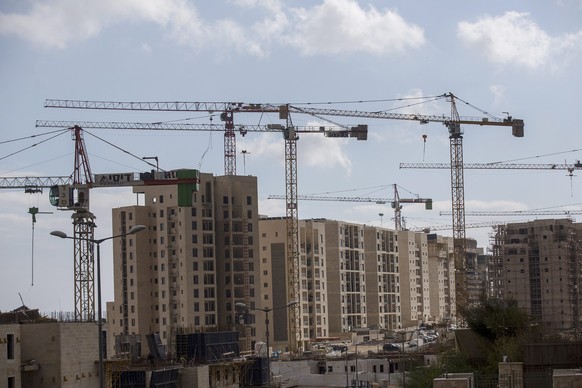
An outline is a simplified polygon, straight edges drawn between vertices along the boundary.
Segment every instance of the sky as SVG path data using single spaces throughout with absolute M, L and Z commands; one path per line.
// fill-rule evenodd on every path
M 578 117 L 582 84 L 582 0 L 469 2 L 465 1 L 246 0 L 208 1 L 178 0 L 0 0 L 0 177 L 71 176 L 74 166 L 74 145 L 70 131 L 35 127 L 36 120 L 196 123 L 221 123 L 218 112 L 144 112 L 98 111 L 44 108 L 45 99 L 272 103 L 311 104 L 319 107 L 450 116 L 451 108 L 445 99 L 422 99 L 452 93 L 457 97 L 460 116 L 481 117 L 486 113 L 502 119 L 508 115 L 525 121 L 525 137 L 512 137 L 510 128 L 464 125 L 463 152 L 465 163 L 572 163 L 582 158 Z M 433 211 L 416 204 L 403 204 L 402 214 L 407 227 L 451 225 L 451 217 L 438 214 L 452 209 L 449 170 L 399 168 L 400 163 L 449 163 L 448 131 L 442 124 L 332 116 L 332 122 L 343 125 L 368 124 L 368 140 L 332 139 L 316 134 L 302 134 L 298 143 L 298 193 L 351 197 L 368 196 L 393 199 L 393 184 L 398 185 L 400 198 L 433 198 Z M 73 243 L 48 235 L 55 229 L 72 235 L 71 212 L 58 210 L 49 204 L 47 189 L 41 195 L 5 188 L 0 190 L 0 311 L 12 310 L 23 303 L 42 312 L 74 311 Z M 224 173 L 223 137 L 221 132 L 85 129 L 84 138 L 92 173 L 141 172 L 153 168 L 143 157 L 157 157 L 160 169 L 195 168 L 218 176 Z M 580 209 L 582 193 L 579 178 L 559 169 L 555 171 L 531 170 L 465 170 L 465 211 Z M 237 174 L 258 176 L 261 215 L 285 216 L 284 201 L 268 199 L 269 195 L 285 195 L 284 142 L 279 133 L 250 133 L 243 137 L 237 134 Z M 299 218 L 327 218 L 387 227 L 395 225 L 390 204 L 304 201 L 299 202 Z M 104 189 L 91 190 L 91 208 L 96 217 L 95 238 L 111 236 L 111 209 L 136 203 L 130 188 Z M 112 244 L 102 244 L 103 297 L 105 302 L 113 299 Z M 235 114 L 235 124 L 269 124 L 282 122 L 273 114 L 240 114 Z M 487 250 L 492 228 L 467 228 L 466 234 Z M 293 125 L 330 125 L 324 118 L 293 114 Z M 528 220 L 536 217 L 468 217 L 465 223 Z M 29 209 L 36 206 L 40 212 L 33 223 Z M 452 236 L 451 230 L 437 233 Z

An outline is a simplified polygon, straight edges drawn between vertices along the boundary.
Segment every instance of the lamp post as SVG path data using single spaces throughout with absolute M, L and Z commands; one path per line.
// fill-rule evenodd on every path
M 270 357 L 269 342 L 269 312 L 280 309 L 287 308 L 291 307 L 298 303 L 298 301 L 289 301 L 286 305 L 273 308 L 266 307 L 264 308 L 259 308 L 255 307 L 247 306 L 243 303 L 235 303 L 235 306 L 240 308 L 254 310 L 263 311 L 265 314 L 265 321 L 266 331 L 265 333 L 266 337 L 267 357 L 267 373 L 268 371 L 267 387 L 270 387 L 271 375 Z
M 356 343 L 355 346 L 355 377 L 356 387 L 359 387 L 359 379 L 358 360 L 358 343 Z
M 103 354 L 104 347 L 102 335 L 102 329 L 103 325 L 102 318 L 102 309 L 101 286 L 100 261 L 100 244 L 105 241 L 116 238 L 134 234 L 146 229 L 146 226 L 142 225 L 135 225 L 128 232 L 100 239 L 87 239 L 87 241 L 97 245 L 97 281 L 98 321 L 97 323 L 98 329 L 99 359 L 99 387 L 104 388 Z M 75 238 L 67 236 L 67 234 L 61 231 L 52 231 L 50 234 L 57 237 L 65 239 L 75 239 Z
M 156 164 L 156 171 L 159 171 L 159 164 L 158 157 L 156 156 L 149 157 L 145 156 L 147 157 L 142 157 L 142 160 L 146 160 L 150 159 L 155 160 Z
M 405 379 L 404 360 L 404 345 L 406 332 L 402 331 L 401 333 L 400 331 L 401 339 L 401 346 L 400 363 L 399 368 L 403 369 L 402 370 L 402 385 L 404 388 L 405 384 Z
M 345 346 L 345 363 L 346 381 L 346 388 L 349 388 L 349 382 L 348 357 L 348 346 L 346 342 L 343 342 Z
M 243 163 L 244 175 L 246 175 L 246 155 L 250 154 L 251 153 L 246 150 L 242 150 L 241 152 L 243 156 Z

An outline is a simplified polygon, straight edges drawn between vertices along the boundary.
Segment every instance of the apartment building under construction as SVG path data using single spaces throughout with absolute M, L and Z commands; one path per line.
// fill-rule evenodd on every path
M 515 300 L 520 308 L 528 312 L 533 319 L 547 329 L 564 330 L 580 328 L 581 277 L 579 257 L 582 238 L 582 224 L 578 224 L 569 219 L 545 219 L 526 222 L 498 226 L 494 239 L 492 264 L 493 288 L 497 292 L 495 296 L 508 300 Z
M 175 354 L 175 335 L 180 332 L 189 333 L 215 331 L 239 330 L 242 348 L 249 347 L 255 333 L 254 325 L 241 324 L 236 303 L 254 308 L 259 293 L 256 282 L 259 278 L 258 251 L 258 201 L 256 176 L 216 176 L 201 173 L 199 188 L 188 185 L 140 186 L 133 189 L 143 197 L 143 204 L 113 209 L 113 230 L 121 230 L 129 225 L 144 224 L 148 231 L 135 236 L 128 244 L 125 239 L 114 244 L 114 302 L 108 304 L 107 318 L 110 323 L 109 342 L 117 353 L 137 352 L 147 356 L 147 346 L 140 346 L 146 334 L 157 333 L 168 351 Z M 254 316 L 250 310 L 247 316 Z
M 171 354 L 176 351 L 175 334 L 221 331 L 238 331 L 241 350 L 254 349 L 257 342 L 266 340 L 266 312 L 261 310 L 269 309 L 269 341 L 273 351 L 286 351 L 288 343 L 288 313 L 289 261 L 287 257 L 287 223 L 285 218 L 258 217 L 257 178 L 250 176 L 216 176 L 201 173 L 197 187 L 181 184 L 134 187 L 139 204 L 113 209 L 113 230 L 124 230 L 138 224 L 147 225 L 147 230 L 137 235 L 114 241 L 114 300 L 107 305 L 109 354 L 147 355 L 144 336 L 155 332 Z M 426 234 L 326 219 L 312 219 L 299 221 L 299 267 L 300 297 L 296 306 L 299 312 L 301 340 L 300 349 L 310 350 L 311 341 L 365 328 L 393 330 L 417 327 L 419 323 L 434 323 L 455 319 L 452 239 L 438 240 L 438 248 L 432 251 Z

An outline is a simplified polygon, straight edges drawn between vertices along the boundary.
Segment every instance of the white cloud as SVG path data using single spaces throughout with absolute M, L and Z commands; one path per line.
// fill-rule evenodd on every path
M 343 147 L 350 141 L 356 140 L 334 139 L 325 137 L 319 134 L 300 134 L 297 143 L 297 158 L 299 166 L 315 167 L 321 169 L 342 168 L 350 174 L 352 164 Z M 248 165 L 252 164 L 252 159 L 261 157 L 275 160 L 277 164 L 284 165 L 285 159 L 285 143 L 281 134 L 265 134 L 248 139 L 238 143 L 237 148 L 241 150 L 247 150 L 250 155 L 247 160 Z M 307 125 L 317 125 L 312 122 Z
M 164 1 L 144 0 L 117 1 L 113 0 L 93 1 L 61 0 L 55 0 L 47 2 L 35 2 L 28 14 L 0 14 L 0 34 L 12 34 L 38 45 L 46 47 L 63 49 L 70 43 L 96 37 L 107 25 L 124 21 L 147 20 L 163 25 L 180 15 L 190 15 L 186 18 L 191 21 L 196 12 L 181 0 L 168 0 Z
M 292 10 L 295 16 L 293 23 L 295 31 L 288 39 L 289 43 L 296 47 L 305 54 L 309 55 L 320 54 L 333 54 L 363 52 L 382 54 L 389 52 L 401 52 L 411 48 L 418 48 L 425 43 L 423 31 L 420 27 L 409 24 L 396 11 L 390 10 L 381 12 L 371 6 L 367 10 L 362 8 L 355 0 L 326 0 L 321 4 L 308 9 L 304 8 L 299 8 Z
M 504 98 L 505 92 L 505 87 L 501 85 L 492 85 L 491 87 L 490 85 L 490 90 L 494 97 L 495 106 L 496 105 L 500 105 Z
M 320 5 L 309 8 L 284 8 L 279 0 L 231 0 L 232 5 L 245 9 L 244 15 L 229 16 L 219 19 L 204 19 L 193 3 L 187 0 L 100 0 L 48 0 L 43 2 L 35 1 L 27 13 L 0 13 L 0 34 L 16 36 L 39 46 L 51 49 L 64 49 L 70 44 L 97 37 L 103 30 L 112 25 L 130 22 L 154 23 L 174 42 L 197 50 L 209 47 L 220 47 L 222 54 L 237 52 L 262 57 L 268 55 L 270 44 L 290 44 L 306 54 L 333 54 L 353 52 L 370 52 L 376 54 L 401 51 L 421 46 L 425 42 L 422 29 L 408 23 L 394 10 L 379 11 L 372 7 L 363 10 L 355 0 L 326 0 Z M 147 52 L 149 47 L 144 43 L 141 47 Z M 244 16 L 253 20 L 243 20 Z
M 345 175 L 351 175 L 351 168 L 352 164 L 350 160 L 347 156 L 348 153 L 342 147 L 347 144 L 348 140 L 338 139 L 332 139 L 319 135 L 303 135 L 298 142 L 298 163 L 301 165 L 319 168 L 324 170 L 341 168 L 345 173 Z
M 547 65 L 554 65 L 556 56 L 565 54 L 569 50 L 580 47 L 582 40 L 582 32 L 573 33 L 558 37 L 551 37 L 534 22 L 528 13 L 521 13 L 512 11 L 496 17 L 486 16 L 473 23 L 464 21 L 458 24 L 458 36 L 462 41 L 483 53 L 486 58 L 495 63 L 504 64 L 516 64 L 534 69 Z

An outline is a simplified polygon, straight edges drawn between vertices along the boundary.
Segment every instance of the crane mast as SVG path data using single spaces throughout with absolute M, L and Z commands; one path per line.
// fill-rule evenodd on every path
M 81 201 L 87 205 L 76 207 L 72 216 L 74 245 L 74 280 L 75 290 L 74 294 L 75 312 L 75 321 L 95 321 L 95 275 L 94 268 L 95 264 L 93 246 L 95 222 L 95 215 L 89 211 L 89 190 L 79 191 L 79 195 L 87 196 Z M 75 143 L 75 156 L 73 178 L 73 188 L 80 190 L 84 187 L 89 187 L 93 184 L 92 176 L 81 127 L 75 125 L 72 129 Z
M 286 120 L 288 130 L 284 132 L 285 146 L 285 170 L 286 204 L 287 254 L 289 277 L 288 292 L 288 300 L 299 302 L 289 309 L 288 321 L 289 325 L 289 342 L 290 349 L 299 350 L 302 339 L 301 322 L 301 311 L 300 276 L 299 237 L 298 200 L 297 187 L 297 145 L 298 135 L 292 128 L 291 116 L 287 115 Z

